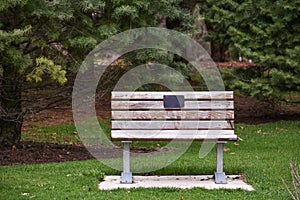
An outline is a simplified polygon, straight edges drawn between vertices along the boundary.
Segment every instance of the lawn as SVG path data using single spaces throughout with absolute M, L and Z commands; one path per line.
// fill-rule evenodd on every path
M 101 191 L 97 189 L 97 185 L 104 175 L 118 174 L 120 173 L 105 166 L 100 162 L 95 160 L 29 165 L 0 166 L 0 199 L 117 199 L 205 199 L 289 199 L 289 195 L 282 181 L 283 177 L 290 185 L 291 179 L 289 164 L 290 161 L 300 163 L 300 121 L 281 121 L 259 125 L 254 125 L 238 124 L 236 127 L 236 134 L 241 138 L 237 143 L 226 143 L 225 161 L 225 171 L 229 174 L 242 174 L 247 178 L 247 182 L 255 188 L 255 191 L 250 192 L 241 190 L 207 190 L 199 188 L 191 189 L 136 189 L 126 190 L 122 189 L 110 191 Z M 185 154 L 179 159 L 167 167 L 154 172 L 156 174 L 213 174 L 215 167 L 215 152 L 212 152 L 202 160 L 198 156 L 199 150 L 201 143 L 195 141 Z M 26 133 L 25 137 L 30 138 L 30 134 L 51 134 L 42 138 L 52 138 L 55 136 L 60 141 L 65 142 L 65 135 L 69 143 L 72 143 L 72 134 L 75 141 L 74 143 L 78 143 L 78 139 L 74 132 L 74 128 L 70 125 L 63 124 L 55 127 L 55 134 L 53 135 L 53 126 L 41 128 L 35 133 Z M 144 145 L 142 142 L 135 145 Z

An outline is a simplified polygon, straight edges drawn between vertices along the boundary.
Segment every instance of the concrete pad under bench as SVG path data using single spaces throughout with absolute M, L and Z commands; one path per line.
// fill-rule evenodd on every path
M 189 189 L 197 187 L 208 189 L 241 189 L 249 191 L 253 191 L 254 189 L 252 186 L 245 183 L 241 175 L 227 175 L 227 184 L 216 184 L 213 178 L 213 176 L 209 175 L 183 175 L 179 176 L 133 176 L 133 184 L 121 184 L 121 176 L 106 176 L 102 182 L 100 182 L 99 187 L 100 190 L 128 189 L 135 188 L 174 188 Z

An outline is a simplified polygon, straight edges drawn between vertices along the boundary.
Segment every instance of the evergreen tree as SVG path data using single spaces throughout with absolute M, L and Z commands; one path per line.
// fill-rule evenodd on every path
M 72 0 L 68 1 L 62 0 L 8 0 L 1 0 L 0 5 L 0 148 L 10 147 L 15 144 L 20 140 L 23 117 L 27 110 L 22 107 L 24 99 L 24 85 L 39 83 L 49 77 L 53 80 L 62 84 L 67 81 L 66 74 L 69 71 L 76 71 L 84 58 L 95 45 L 112 35 L 130 28 L 146 26 L 159 26 L 159 18 L 163 17 L 173 19 L 180 18 L 189 14 L 179 6 L 179 1 L 175 0 L 170 1 L 152 0 L 154 1 L 140 0 L 125 1 L 109 0 Z
M 257 67 L 249 69 L 235 69 L 233 72 L 229 70 L 225 71 L 224 77 L 227 82 L 228 87 L 256 97 L 260 99 L 282 99 L 285 93 L 291 91 L 300 91 L 300 2 L 296 0 L 289 1 L 285 0 L 262 1 L 250 0 L 241 1 L 239 0 L 209 0 L 210 7 L 207 11 L 206 16 L 207 21 L 213 29 L 210 36 L 211 40 L 217 41 L 231 49 L 235 50 L 247 58 L 253 60 Z

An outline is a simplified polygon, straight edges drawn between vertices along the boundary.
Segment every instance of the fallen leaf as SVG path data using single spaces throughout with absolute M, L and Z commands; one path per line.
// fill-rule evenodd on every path
M 262 131 L 261 130 L 257 130 L 256 133 L 260 134 Z

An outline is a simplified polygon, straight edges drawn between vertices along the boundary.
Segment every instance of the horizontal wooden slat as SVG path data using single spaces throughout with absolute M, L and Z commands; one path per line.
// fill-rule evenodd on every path
M 234 119 L 234 112 L 233 110 L 227 111 L 226 110 L 220 111 L 185 111 L 177 110 L 179 111 L 174 110 L 170 111 L 112 111 L 112 119 Z
M 111 105 L 112 110 L 117 109 L 117 110 L 126 109 L 164 109 L 163 101 L 113 101 L 112 100 Z M 234 107 L 234 102 L 232 101 L 185 101 L 184 103 L 184 107 L 180 109 L 233 109 Z
M 238 136 L 234 135 L 234 130 L 159 130 L 155 131 L 151 130 L 130 130 L 132 131 L 124 130 L 112 130 L 111 138 L 114 140 L 125 140 L 123 139 L 130 140 L 170 140 L 174 139 L 183 140 L 187 139 L 202 140 L 236 140 Z
M 233 99 L 233 92 L 231 91 L 206 91 L 176 92 L 153 92 L 149 91 L 145 92 L 127 92 L 115 91 L 113 92 L 112 93 L 112 100 L 116 100 L 137 99 L 163 99 L 164 94 L 165 95 L 184 95 L 184 100 L 191 99 Z
M 117 121 L 113 120 L 112 123 L 112 129 L 133 130 L 138 130 L 142 129 L 151 130 L 167 130 L 174 129 L 189 130 L 210 129 L 210 130 L 214 129 L 218 130 L 227 129 L 234 129 L 233 119 L 229 123 L 229 121 L 185 121 L 180 120 L 176 121 L 155 121 L 151 120 L 145 121 L 132 121 L 134 120 L 126 121 Z

